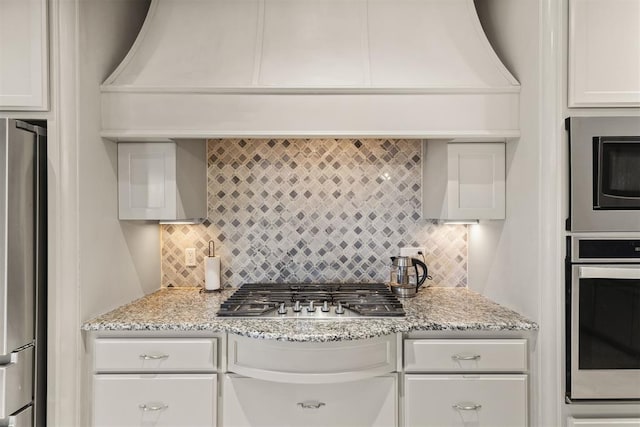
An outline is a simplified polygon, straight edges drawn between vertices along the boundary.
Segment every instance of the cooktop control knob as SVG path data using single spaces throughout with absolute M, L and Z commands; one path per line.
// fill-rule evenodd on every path
M 322 305 L 321 310 L 323 312 L 329 312 L 330 309 L 328 301 L 325 300 Z
M 344 314 L 344 312 L 345 312 L 341 302 L 338 302 L 337 305 L 335 312 L 337 314 Z
M 279 314 L 286 314 L 287 312 L 286 306 L 284 302 L 281 302 L 279 306 L 278 313 Z
M 293 311 L 296 312 L 300 312 L 301 310 L 301 305 L 299 300 L 296 300 L 293 307 Z
M 315 312 L 316 310 L 316 306 L 315 308 L 314 302 L 312 299 L 309 303 L 307 310 L 309 312 Z

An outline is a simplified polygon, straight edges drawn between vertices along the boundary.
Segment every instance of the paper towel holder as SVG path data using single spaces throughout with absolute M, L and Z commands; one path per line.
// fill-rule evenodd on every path
M 205 285 L 201 290 L 208 293 L 213 292 L 218 292 L 222 290 L 220 272 L 221 274 L 220 263 L 220 257 L 216 257 L 215 252 L 215 241 L 209 240 L 208 255 L 205 259 Z

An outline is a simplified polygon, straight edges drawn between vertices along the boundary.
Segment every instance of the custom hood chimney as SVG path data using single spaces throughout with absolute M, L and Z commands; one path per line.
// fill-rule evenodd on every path
M 128 55 L 102 86 L 102 136 L 116 140 L 159 140 L 171 138 L 329 136 L 451 138 L 506 138 L 519 136 L 519 84 L 499 60 L 484 34 L 472 0 L 153 0 L 144 25 Z

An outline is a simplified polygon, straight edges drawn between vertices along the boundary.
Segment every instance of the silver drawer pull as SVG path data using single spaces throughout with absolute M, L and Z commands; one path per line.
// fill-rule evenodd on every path
M 140 404 L 139 407 L 141 410 L 146 412 L 151 411 L 159 411 L 163 410 L 168 409 L 168 405 L 167 405 L 163 403 L 151 403 L 147 404 Z
M 322 402 L 316 401 L 306 401 L 304 402 L 299 402 L 297 405 L 304 409 L 318 409 L 322 407 L 322 406 L 326 406 L 326 404 Z
M 170 355 L 166 354 L 150 354 L 152 355 L 146 354 L 141 354 L 139 357 L 144 360 L 157 360 L 168 359 Z
M 478 354 L 456 354 L 452 356 L 452 359 L 456 361 L 462 361 L 479 360 L 482 356 Z
M 468 411 L 481 409 L 482 405 L 473 403 L 466 402 L 464 403 L 459 403 L 452 405 L 453 409 Z

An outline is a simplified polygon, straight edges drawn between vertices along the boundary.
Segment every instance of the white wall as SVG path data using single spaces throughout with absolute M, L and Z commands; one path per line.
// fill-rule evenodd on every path
M 506 219 L 502 221 L 487 221 L 471 227 L 469 247 L 469 287 L 498 302 L 510 307 L 535 320 L 537 316 L 538 307 L 537 298 L 539 281 L 537 264 L 539 232 L 538 228 L 539 158 L 539 59 L 538 55 L 539 25 L 538 19 L 539 5 L 537 0 L 477 0 L 476 5 L 482 23 L 490 42 L 505 65 L 521 83 L 520 108 L 521 138 L 507 143 L 507 194 Z
M 158 223 L 125 222 L 118 221 L 117 174 L 117 144 L 100 138 L 100 85 L 116 67 L 129 50 L 140 28 L 149 5 L 148 0 L 82 0 L 77 3 L 78 28 L 77 75 L 77 200 L 78 222 L 77 226 L 78 282 L 78 313 L 79 323 L 160 288 L 160 236 Z M 88 376 L 90 371 L 86 358 L 81 357 L 82 363 L 76 366 L 80 383 L 76 409 L 81 425 L 89 425 L 90 403 L 87 399 Z
M 476 7 L 485 32 L 494 49 L 505 65 L 521 83 L 520 106 L 520 139 L 507 142 L 507 154 L 506 219 L 502 221 L 486 221 L 470 227 L 468 287 L 540 323 L 541 276 L 540 272 L 542 227 L 540 192 L 541 173 L 540 112 L 541 98 L 540 75 L 541 62 L 540 49 L 541 24 L 540 17 L 541 6 L 539 0 L 476 0 Z M 545 418 L 542 413 L 540 354 L 537 339 L 530 341 L 533 350 L 530 365 L 530 425 L 541 425 Z
M 79 98 L 78 121 L 79 231 L 80 313 L 83 321 L 157 289 L 160 285 L 159 246 L 159 228 L 157 224 L 119 221 L 117 198 L 117 144 L 100 138 L 100 85 L 119 63 L 133 42 L 146 15 L 148 2 L 144 0 L 84 0 L 79 3 Z

